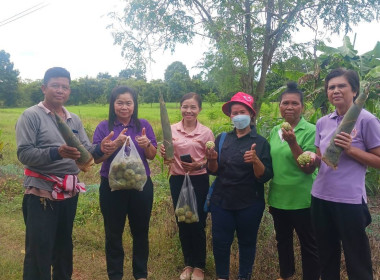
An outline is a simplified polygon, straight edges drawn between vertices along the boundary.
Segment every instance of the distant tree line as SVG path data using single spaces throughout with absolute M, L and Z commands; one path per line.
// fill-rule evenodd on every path
M 113 88 L 118 85 L 127 85 L 135 89 L 139 95 L 139 102 L 151 104 L 158 102 L 158 95 L 162 94 L 166 102 L 178 102 L 185 92 L 195 92 L 200 94 L 203 100 L 212 104 L 219 101 L 225 101 L 238 91 L 245 91 L 239 85 L 224 87 L 219 81 L 223 80 L 232 82 L 239 74 L 231 75 L 228 71 L 221 76 L 222 71 L 214 72 L 202 72 L 190 78 L 188 69 L 182 62 L 176 61 L 168 66 L 164 74 L 164 80 L 154 80 L 147 82 L 145 76 L 145 70 L 140 67 L 122 70 L 116 78 L 108 73 L 99 73 L 96 78 L 86 77 L 73 80 L 71 86 L 71 96 L 67 105 L 78 105 L 94 103 L 106 104 Z M 325 75 L 332 69 L 340 67 L 356 70 L 359 74 L 362 80 L 378 79 L 380 68 L 380 42 L 378 42 L 372 50 L 363 54 L 358 54 L 348 37 L 344 37 L 343 45 L 337 48 L 328 47 L 322 42 L 315 46 L 315 51 L 321 52 L 318 56 L 305 51 L 303 56 L 295 55 L 284 58 L 272 64 L 266 75 L 265 93 L 262 102 L 269 102 L 276 101 L 288 81 L 297 81 L 305 94 L 305 100 L 312 103 L 315 110 L 324 115 L 329 110 L 323 85 Z M 0 54 L 0 107 L 27 107 L 44 99 L 41 90 L 42 80 L 20 80 L 19 71 L 15 69 L 9 54 L 1 49 Z M 370 111 L 377 114 L 380 105 L 379 94 L 380 88 L 378 84 L 372 88 L 367 105 Z
M 86 77 L 73 80 L 71 84 L 71 96 L 67 103 L 69 105 L 77 105 L 93 103 L 107 104 L 109 96 L 113 88 L 118 85 L 127 85 L 137 90 L 139 97 L 139 102 L 146 103 L 153 103 L 158 102 L 158 97 L 161 92 L 167 102 L 178 102 L 183 94 L 191 91 L 196 92 L 206 99 L 211 92 L 210 98 L 214 102 L 220 100 L 220 93 L 199 75 L 194 76 L 191 78 L 188 70 L 184 64 L 177 61 L 167 67 L 164 80 L 154 80 L 147 82 L 145 77 L 145 73 L 130 69 L 125 69 L 119 72 L 119 76 L 115 77 L 107 73 L 99 73 L 96 78 Z M 30 106 L 44 99 L 41 91 L 42 77 L 41 80 L 21 80 L 19 77 L 19 71 L 14 69 L 14 65 L 10 59 L 10 55 L 1 49 L 0 54 L 0 107 L 23 107 Z

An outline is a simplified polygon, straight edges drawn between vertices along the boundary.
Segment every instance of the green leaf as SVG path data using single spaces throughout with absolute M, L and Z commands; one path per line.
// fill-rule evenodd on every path
M 375 46 L 374 49 L 368 52 L 363 54 L 362 56 L 365 56 L 375 58 L 380 58 L 380 42 L 378 41 Z
M 277 100 L 281 93 L 288 87 L 285 86 L 283 86 L 273 92 L 269 95 L 266 98 L 266 100 L 270 101 Z
M 345 36 L 343 40 L 343 44 L 342 46 L 338 48 L 341 54 L 341 55 L 351 57 L 349 58 L 353 58 L 357 55 L 357 51 L 356 51 L 351 43 L 350 38 L 347 36 Z
M 365 77 L 365 80 L 369 80 L 380 79 L 380 66 L 378 66 L 369 71 Z

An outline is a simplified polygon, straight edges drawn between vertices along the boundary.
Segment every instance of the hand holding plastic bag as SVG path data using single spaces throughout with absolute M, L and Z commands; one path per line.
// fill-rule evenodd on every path
M 195 193 L 188 173 L 186 173 L 177 204 L 176 206 L 175 213 L 178 219 L 178 222 L 193 223 L 198 222 L 199 220 L 197 209 L 197 203 Z
M 109 183 L 111 191 L 120 190 L 126 190 L 135 189 L 141 192 L 147 180 L 147 178 L 144 165 L 134 144 L 129 135 L 124 144 L 113 160 L 110 167 L 109 176 Z M 129 146 L 125 145 L 129 142 Z

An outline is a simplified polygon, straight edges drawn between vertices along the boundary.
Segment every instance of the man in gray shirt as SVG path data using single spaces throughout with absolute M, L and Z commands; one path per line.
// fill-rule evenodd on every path
M 25 178 L 24 182 L 25 192 L 22 206 L 26 230 L 24 269 L 23 280 L 51 280 L 51 266 L 54 280 L 62 280 L 71 279 L 73 267 L 73 255 L 72 232 L 78 199 L 77 192 L 71 192 L 63 199 L 58 200 L 53 198 L 56 184 L 52 178 L 58 180 L 69 177 L 76 182 L 79 169 L 75 162 L 80 156 L 80 152 L 76 148 L 67 146 L 58 129 L 54 113 L 58 114 L 66 123 L 84 146 L 95 158 L 101 157 L 104 150 L 104 142 L 96 146 L 92 146 L 86 134 L 81 121 L 78 116 L 67 111 L 63 105 L 68 99 L 71 91 L 70 86 L 71 81 L 70 74 L 65 68 L 55 67 L 46 71 L 41 89 L 44 95 L 44 100 L 38 104 L 26 109 L 20 117 L 16 125 L 17 151 L 18 158 L 25 168 Z M 74 183 L 74 187 L 81 184 Z

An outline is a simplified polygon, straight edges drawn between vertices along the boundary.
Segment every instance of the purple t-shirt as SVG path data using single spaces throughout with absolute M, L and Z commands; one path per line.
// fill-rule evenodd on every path
M 140 156 L 145 167 L 147 177 L 150 176 L 150 170 L 149 165 L 145 156 L 143 149 L 139 147 L 135 139 L 136 135 L 141 135 L 142 132 L 136 133 L 136 127 L 134 123 L 130 122 L 127 126 L 123 126 L 123 124 L 116 120 L 113 128 L 114 134 L 112 140 L 116 139 L 122 130 L 127 127 L 128 129 L 126 135 L 130 136 Z M 93 144 L 99 144 L 110 132 L 108 128 L 108 120 L 103 120 L 105 121 L 100 122 L 96 129 L 94 133 L 93 140 Z M 146 131 L 146 136 L 150 139 L 153 146 L 157 147 L 157 144 L 154 132 L 151 126 L 147 120 L 143 119 L 139 119 L 141 124 L 141 128 L 145 127 Z M 109 173 L 110 165 L 112 161 L 120 149 L 118 149 L 107 159 L 103 163 L 100 171 L 100 175 L 107 178 Z
M 361 204 L 363 199 L 367 202 L 365 187 L 365 178 L 367 166 L 364 165 L 342 152 L 338 164 L 338 168 L 335 170 L 328 166 L 322 161 L 317 177 L 312 186 L 312 195 L 317 198 L 329 201 L 352 204 Z M 356 147 L 364 151 L 367 151 L 380 146 L 380 121 L 374 115 L 363 109 L 360 114 L 353 130 L 351 133 L 352 139 L 352 146 Z M 329 144 L 331 139 L 343 117 L 334 112 L 319 119 L 316 125 L 316 130 L 315 145 L 319 148 L 322 155 L 324 154 Z

